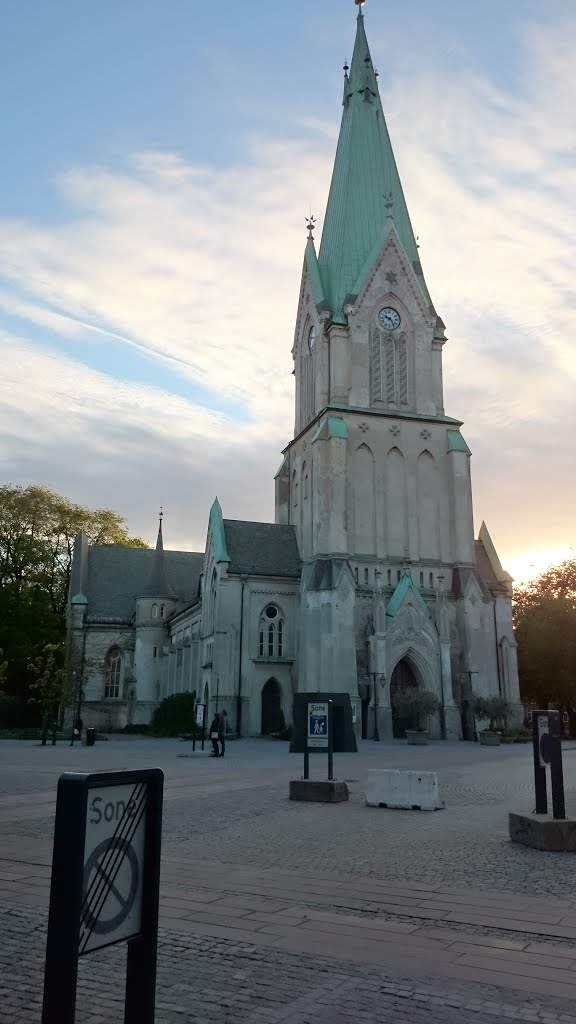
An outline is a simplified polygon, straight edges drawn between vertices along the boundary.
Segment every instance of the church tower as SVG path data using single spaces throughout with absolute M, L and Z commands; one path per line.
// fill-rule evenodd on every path
M 362 0 L 358 4 L 356 36 L 351 66 L 345 66 L 342 120 L 319 251 L 315 246 L 313 217 L 309 222 L 293 349 L 296 388 L 295 431 L 276 479 L 276 520 L 295 526 L 303 563 L 298 688 L 305 691 L 347 691 L 364 717 L 365 732 L 393 735 L 395 691 L 410 686 L 433 691 L 442 707 L 435 730 L 453 738 L 461 734 L 460 700 L 472 697 L 466 678 L 481 694 L 499 693 L 518 703 L 516 663 L 507 655 L 508 677 L 505 683 L 499 661 L 504 633 L 508 647 L 514 644 L 510 614 L 502 611 L 499 637 L 492 605 L 496 598 L 479 574 L 473 524 L 469 449 L 460 431 L 461 423 L 444 412 L 442 363 L 445 329 L 427 287 L 382 108 L 377 79 L 365 31 Z

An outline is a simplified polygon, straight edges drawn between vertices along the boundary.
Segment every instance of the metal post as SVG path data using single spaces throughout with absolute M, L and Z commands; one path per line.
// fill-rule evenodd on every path
M 549 715 L 550 759 L 553 819 L 566 819 L 561 742 L 561 722 L 559 712 L 553 710 Z
M 546 814 L 548 809 L 547 798 L 546 775 L 546 769 L 540 763 L 540 754 L 538 724 L 538 712 L 533 710 L 532 715 L 533 739 L 534 771 L 536 804 L 535 813 L 540 814 Z
M 373 688 L 374 720 L 374 741 L 380 741 L 379 732 L 379 725 L 378 721 L 379 715 L 379 700 L 377 676 L 376 673 L 373 673 Z
M 304 779 L 307 780 L 309 779 L 309 753 L 307 745 L 307 741 L 305 738 L 305 743 L 306 743 L 304 751 Z
M 333 703 L 331 699 L 328 702 L 328 780 L 333 781 Z
M 163 789 L 163 776 L 159 773 L 157 777 L 148 782 L 147 796 L 145 847 L 146 853 L 143 878 L 142 929 L 139 937 L 128 942 L 125 1009 L 124 1024 L 154 1024 L 155 1015 L 158 923 Z
M 79 940 L 79 926 L 82 898 L 83 862 L 86 803 L 83 793 L 78 789 L 69 791 L 60 779 L 58 786 L 54 839 L 43 996 L 42 1024 L 74 1024 L 75 1018 Z

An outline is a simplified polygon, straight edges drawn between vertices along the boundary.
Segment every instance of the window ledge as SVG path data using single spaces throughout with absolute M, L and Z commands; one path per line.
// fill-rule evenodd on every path
M 264 656 L 258 656 L 251 659 L 257 663 L 268 663 L 291 664 L 295 661 L 293 657 L 280 656 L 282 657 Z

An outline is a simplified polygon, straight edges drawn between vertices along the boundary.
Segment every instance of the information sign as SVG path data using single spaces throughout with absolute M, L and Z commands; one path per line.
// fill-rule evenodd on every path
M 537 714 L 537 721 L 538 742 L 539 758 L 540 767 L 545 767 L 549 766 L 551 759 L 551 747 L 549 731 L 549 721 L 548 714 Z
M 199 728 L 203 728 L 205 717 L 205 704 L 196 704 L 196 724 Z
M 42 1024 L 74 1024 L 78 962 L 80 956 L 121 941 L 128 941 L 125 1020 L 153 1024 L 154 1018 L 163 781 L 163 772 L 158 769 L 130 771 L 87 774 L 66 773 L 60 777 L 58 785 L 46 956 Z
M 307 745 L 309 749 L 315 749 L 328 750 L 329 728 L 329 706 L 327 701 L 320 703 L 308 703 L 307 726 Z
M 142 894 L 147 788 L 145 782 L 134 785 L 90 788 L 85 836 L 83 884 L 79 955 L 83 955 L 104 946 L 139 935 L 141 925 Z

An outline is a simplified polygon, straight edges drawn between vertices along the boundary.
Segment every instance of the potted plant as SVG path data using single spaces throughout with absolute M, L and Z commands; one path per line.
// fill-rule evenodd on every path
M 410 687 L 397 694 L 394 703 L 394 709 L 401 718 L 411 718 L 415 724 L 415 728 L 405 730 L 407 742 L 412 745 L 424 745 L 428 743 L 429 737 L 429 731 L 422 724 L 423 719 L 428 719 L 439 712 L 440 703 L 437 697 L 429 691 L 419 689 L 415 687 Z
M 486 697 L 475 697 L 473 704 L 474 717 L 482 721 L 488 721 L 488 728 L 478 731 L 479 742 L 483 745 L 500 745 L 501 737 L 497 727 L 504 728 L 506 715 L 511 711 L 509 703 L 502 697 L 497 695 Z

